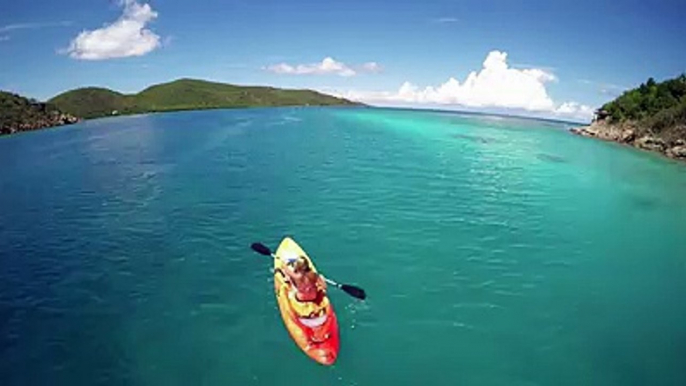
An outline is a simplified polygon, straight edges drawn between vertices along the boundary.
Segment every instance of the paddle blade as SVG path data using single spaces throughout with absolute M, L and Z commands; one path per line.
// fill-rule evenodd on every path
M 260 254 L 267 256 L 271 256 L 271 250 L 263 244 L 261 243 L 254 243 L 250 246 L 254 251 Z
M 355 286 L 344 284 L 343 283 L 340 287 L 343 291 L 356 298 L 361 300 L 365 300 L 366 299 L 366 295 L 365 291 L 361 288 Z

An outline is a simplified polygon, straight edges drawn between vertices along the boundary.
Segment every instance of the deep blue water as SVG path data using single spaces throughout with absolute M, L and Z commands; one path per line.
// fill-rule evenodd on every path
M 564 123 L 439 112 L 312 108 L 188 112 L 103 119 L 73 126 L 0 138 L 0 385 L 8 385 L 509 385 L 685 385 L 686 376 L 686 167 L 652 154 L 568 134 Z M 285 234 L 295 238 L 329 277 L 363 286 L 371 298 L 362 303 L 333 290 L 330 294 L 341 325 L 341 354 L 335 367 L 321 367 L 299 352 L 282 325 L 274 299 L 269 262 L 247 248 L 255 240 L 275 247 Z

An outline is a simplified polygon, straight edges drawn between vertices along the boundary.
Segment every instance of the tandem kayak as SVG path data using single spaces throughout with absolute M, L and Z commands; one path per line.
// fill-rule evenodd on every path
M 307 260 L 312 270 L 317 272 L 314 264 L 304 251 L 293 239 L 286 237 L 280 244 L 275 254 L 274 265 L 274 278 L 275 292 L 280 311 L 284 324 L 290 335 L 300 349 L 312 359 L 323 365 L 331 365 L 336 361 L 339 350 L 339 330 L 336 315 L 325 291 L 313 302 L 302 302 L 296 299 L 294 289 L 283 272 L 286 268 L 286 261 L 301 256 Z

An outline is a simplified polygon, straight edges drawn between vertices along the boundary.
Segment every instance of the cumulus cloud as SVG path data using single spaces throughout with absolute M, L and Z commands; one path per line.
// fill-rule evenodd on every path
M 356 69 L 342 62 L 340 62 L 331 57 L 326 57 L 320 62 L 316 63 L 292 65 L 287 63 L 281 63 L 268 66 L 264 69 L 277 74 L 302 75 L 337 75 L 345 77 L 349 77 L 354 76 L 360 73 L 375 73 L 381 71 L 381 66 L 375 62 L 368 62 L 363 64 Z
M 516 108 L 534 111 L 552 110 L 555 105 L 545 89 L 545 84 L 555 80 L 555 76 L 540 69 L 527 69 L 521 70 L 509 68 L 506 60 L 508 54 L 498 51 L 492 51 L 486 58 L 480 71 L 472 71 L 462 83 L 456 79 L 452 77 L 439 86 L 429 86 L 423 89 L 409 82 L 404 82 L 396 93 L 372 93 L 368 95 L 362 93 L 357 97 L 365 98 L 369 97 L 401 102 L 460 105 L 470 107 L 493 107 Z
M 462 83 L 452 76 L 443 84 L 421 88 L 410 82 L 403 83 L 397 91 L 349 91 L 336 94 L 349 99 L 370 103 L 450 105 L 474 108 L 494 108 L 520 110 L 581 119 L 590 118 L 593 112 L 591 108 L 574 102 L 569 102 L 557 105 L 547 92 L 546 85 L 557 80 L 554 74 L 539 68 L 531 68 L 519 69 L 510 67 L 507 62 L 507 52 L 493 51 L 488 54 L 479 71 L 472 71 Z
M 161 37 L 146 27 L 159 15 L 146 3 L 142 4 L 134 0 L 123 0 L 119 3 L 124 7 L 122 16 L 113 23 L 91 31 L 83 31 L 71 42 L 70 46 L 66 51 L 72 58 L 84 60 L 101 60 L 145 55 L 161 46 Z

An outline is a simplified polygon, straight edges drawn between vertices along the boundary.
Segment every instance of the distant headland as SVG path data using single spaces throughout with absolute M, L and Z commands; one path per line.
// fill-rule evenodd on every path
M 645 83 L 634 89 L 627 91 L 615 100 L 604 105 L 597 111 L 591 125 L 572 129 L 574 133 L 584 136 L 619 142 L 642 149 L 657 152 L 674 159 L 686 160 L 686 73 L 676 78 L 657 83 L 651 78 Z
M 28 99 L 18 95 L 0 91 L 0 135 L 7 134 L 12 134 L 18 132 L 35 130 L 43 128 L 75 123 L 80 119 L 73 115 L 65 113 L 52 104 L 39 102 L 32 99 Z
M 90 119 L 110 116 L 174 111 L 231 108 L 294 106 L 362 106 L 359 103 L 310 90 L 297 90 L 250 86 L 242 86 L 191 79 L 182 79 L 152 86 L 136 94 L 124 94 L 104 88 L 80 88 L 60 94 L 43 103 L 14 94 L 0 91 L 0 134 L 8 134 L 74 123 L 84 119 Z

